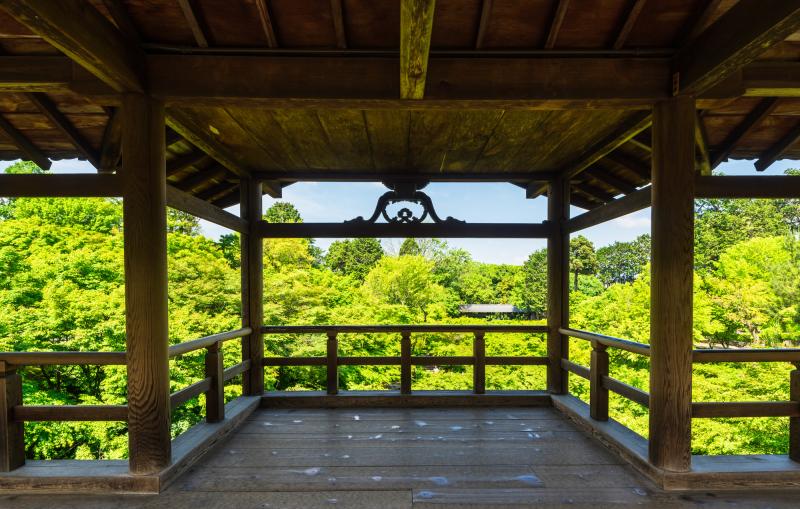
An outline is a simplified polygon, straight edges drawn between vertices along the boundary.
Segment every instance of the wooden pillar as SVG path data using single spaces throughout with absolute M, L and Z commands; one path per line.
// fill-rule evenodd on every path
M 123 197 L 128 397 L 129 460 L 131 472 L 135 474 L 156 473 L 171 462 L 170 409 L 169 393 L 166 222 L 165 127 L 163 104 L 143 95 L 130 94 L 124 96 L 122 103 L 123 127 Z
M 657 467 L 671 471 L 688 471 L 691 465 L 692 331 L 695 153 L 694 134 L 696 116 L 694 99 L 690 97 L 678 97 L 655 104 L 652 133 L 652 252 L 651 275 L 651 328 L 650 423 L 649 455 L 651 463 Z
M 221 343 L 218 342 L 206 348 L 205 361 L 205 376 L 211 379 L 211 386 L 205 394 L 206 398 L 206 421 L 210 423 L 218 422 L 224 420 L 225 416 L 224 387 L 224 357 Z
M 401 394 L 411 394 L 412 371 L 411 356 L 411 349 L 410 332 L 404 330 L 401 334 L 401 386 L 400 390 Z
M 13 411 L 14 407 L 22 404 L 22 388 L 21 379 L 14 366 L 9 365 L 3 361 L 0 362 L 0 472 L 8 472 L 20 467 L 25 464 L 24 429 L 23 423 L 14 420 Z
M 789 456 L 793 461 L 800 462 L 800 417 L 790 417 L 790 424 L 789 439 L 790 443 L 789 450 Z M 790 400 L 800 404 L 800 362 L 794 364 L 796 368 L 790 374 Z
M 260 182 L 241 178 L 241 193 L 240 216 L 248 221 L 249 231 L 241 234 L 241 280 L 242 326 L 252 328 L 253 332 L 242 340 L 242 359 L 251 361 L 250 369 L 243 377 L 243 395 L 261 395 L 264 390 L 264 375 L 263 360 L 264 352 L 263 335 L 260 330 L 263 324 L 263 241 L 257 233 L 257 226 L 262 217 L 262 187 Z
M 474 361 L 473 368 L 473 392 L 476 394 L 485 394 L 486 375 L 485 374 L 486 363 L 485 346 L 485 333 L 481 331 L 476 331 L 474 334 L 473 347 L 473 357 Z
M 336 332 L 330 331 L 327 335 L 326 358 L 327 382 L 326 386 L 328 395 L 334 395 L 338 394 L 338 336 Z
M 568 372 L 561 367 L 561 360 L 569 357 L 568 338 L 560 333 L 558 329 L 568 326 L 569 316 L 569 258 L 569 235 L 564 228 L 564 223 L 569 217 L 570 196 L 569 179 L 560 177 L 550 183 L 548 190 L 548 221 L 556 226 L 555 233 L 547 238 L 548 296 L 547 314 L 548 332 L 547 343 L 549 362 L 547 374 L 547 388 L 551 393 L 560 394 L 568 393 Z
M 593 419 L 601 421 L 607 421 L 609 417 L 609 390 L 605 388 L 603 380 L 609 373 L 609 356 L 606 346 L 593 341 L 590 363 L 590 415 Z

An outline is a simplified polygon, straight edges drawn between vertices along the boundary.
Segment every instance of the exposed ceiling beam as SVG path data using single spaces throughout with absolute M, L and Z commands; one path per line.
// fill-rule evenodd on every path
M 633 6 L 629 10 L 612 46 L 615 49 L 620 49 L 624 47 L 626 43 L 630 33 L 634 27 L 644 7 L 647 0 L 634 0 Z
M 401 0 L 400 7 L 400 99 L 420 99 L 424 98 L 434 14 L 435 0 Z
M 476 49 L 481 49 L 484 45 L 486 34 L 488 30 L 492 7 L 493 0 L 482 0 L 481 12 L 475 46 Z
M 636 186 L 626 181 L 620 177 L 606 170 L 595 165 L 586 172 L 587 175 L 597 180 L 598 180 L 624 194 L 629 194 L 637 190 Z
M 614 200 L 614 194 L 608 192 L 587 182 L 572 182 L 571 184 L 572 188 L 578 190 L 587 195 L 602 202 L 606 203 Z
M 237 188 L 239 184 L 226 181 L 224 181 L 200 192 L 196 196 L 202 200 L 213 201 L 218 198 Z
M 99 157 L 99 171 L 104 172 L 112 172 L 117 169 L 121 160 L 122 144 L 122 117 L 120 109 L 113 109 L 110 114 L 109 119 L 106 125 Z
M 192 33 L 196 43 L 199 47 L 204 48 L 209 47 L 209 41 L 204 21 L 199 14 L 198 7 L 194 0 L 177 0 L 186 21 Z
M 227 174 L 227 170 L 221 166 L 214 166 L 208 169 L 203 170 L 188 176 L 175 184 L 175 187 L 183 191 L 190 193 L 203 184 L 212 180 L 216 180 L 224 178 Z
M 554 174 L 546 172 L 531 172 L 513 171 L 493 172 L 468 172 L 450 173 L 416 172 L 412 170 L 392 172 L 378 172 L 374 170 L 352 169 L 353 170 L 323 171 L 260 172 L 253 173 L 253 178 L 262 181 L 270 181 L 284 183 L 308 181 L 309 182 L 417 182 L 425 184 L 431 182 L 521 182 L 525 183 L 533 181 L 540 182 L 549 182 L 554 178 Z
M 800 0 L 741 0 L 692 42 L 683 48 L 676 56 L 673 63 L 673 94 L 699 94 L 717 84 L 756 58 L 767 49 L 776 43 L 784 40 L 800 28 Z
M 269 48 L 278 48 L 278 43 L 271 17 L 269 7 L 267 4 L 267 0 L 254 0 L 258 13 L 260 22 Z
M 711 175 L 712 168 L 711 164 L 706 131 L 702 116 L 698 113 L 695 124 L 695 134 L 696 156 L 698 172 L 702 175 Z
M 0 0 L 0 6 L 18 21 L 43 38 L 118 92 L 142 92 L 144 88 L 143 70 L 145 57 L 143 51 L 124 37 L 97 9 L 85 0 Z
M 199 150 L 198 150 L 178 157 L 166 163 L 166 173 L 167 177 L 173 176 L 190 167 L 201 163 L 209 159 L 210 159 L 209 155 Z
M 582 193 L 572 193 L 570 197 L 570 204 L 587 210 L 592 210 L 603 205 L 603 203 L 587 197 Z
M 721 163 L 726 160 L 743 138 L 773 112 L 778 103 L 777 98 L 768 98 L 759 102 L 751 112 L 731 131 L 718 148 L 714 150 L 711 162 L 712 168 L 716 168 Z
M 135 24 L 131 18 L 122 0 L 102 0 L 117 27 L 124 36 L 130 40 L 138 43 L 140 40 L 139 32 Z
M 331 12 L 334 31 L 337 43 L 337 48 L 344 49 L 348 47 L 345 27 L 344 22 L 343 9 L 342 0 L 331 0 Z
M 708 0 L 706 3 L 700 2 L 697 11 L 690 21 L 684 33 L 680 46 L 684 46 L 696 39 L 708 26 L 711 19 L 718 11 L 723 0 Z
M 555 10 L 544 46 L 545 49 L 551 49 L 555 47 L 560 29 L 566 16 L 569 5 L 569 0 L 559 0 Z
M 48 170 L 51 166 L 51 162 L 45 154 L 41 151 L 6 119 L 0 115 L 0 128 L 12 142 L 15 145 L 23 152 L 28 159 L 44 170 Z
M 800 123 L 798 123 L 777 143 L 772 147 L 763 153 L 755 163 L 755 167 L 757 171 L 764 171 L 782 156 L 787 150 L 800 141 Z
M 46 94 L 40 93 L 26 94 L 26 98 L 32 102 L 40 111 L 44 115 L 52 122 L 83 155 L 95 168 L 101 169 L 99 155 L 94 148 L 74 126 L 71 122 L 57 107 L 49 98 Z
M 651 173 L 649 166 L 647 164 L 643 163 L 637 159 L 619 151 L 610 152 L 606 157 L 607 159 L 625 168 L 636 175 L 641 179 L 645 181 L 650 181 Z

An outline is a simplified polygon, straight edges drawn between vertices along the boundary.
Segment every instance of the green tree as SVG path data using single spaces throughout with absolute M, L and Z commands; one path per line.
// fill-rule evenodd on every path
M 420 247 L 416 240 L 412 238 L 406 238 L 401 245 L 398 252 L 398 256 L 419 256 L 421 253 Z
M 301 215 L 294 205 L 288 202 L 278 201 L 273 204 L 268 208 L 263 217 L 264 220 L 269 223 L 302 223 L 303 221 Z
M 366 276 L 384 255 L 383 247 L 378 239 L 372 238 L 358 238 L 341 241 L 336 241 L 331 244 L 325 256 L 325 265 L 333 271 L 341 274 L 353 276 L 357 281 L 363 281 Z
M 368 296 L 377 301 L 386 304 L 403 306 L 416 315 L 421 316 L 423 322 L 427 320 L 430 311 L 429 307 L 444 297 L 444 289 L 434 281 L 432 273 L 433 263 L 420 256 L 406 256 L 388 257 L 382 258 L 375 267 L 367 276 L 364 282 L 364 288 Z
M 605 287 L 615 283 L 625 283 L 630 282 L 640 275 L 645 266 L 649 263 L 650 259 L 651 244 L 649 235 L 645 234 L 630 242 L 615 242 L 611 245 L 602 247 L 596 251 L 598 276 Z
M 580 274 L 589 275 L 594 274 L 598 269 L 596 255 L 593 243 L 582 235 L 578 235 L 570 240 L 569 264 L 570 272 L 574 274 L 574 288 L 578 289 L 578 277 Z
M 522 287 L 518 292 L 518 296 L 515 304 L 537 317 L 544 317 L 547 307 L 547 287 L 548 283 L 547 270 L 547 253 L 546 249 L 540 249 L 532 253 L 528 258 L 523 265 L 522 270 L 523 277 L 522 282 Z

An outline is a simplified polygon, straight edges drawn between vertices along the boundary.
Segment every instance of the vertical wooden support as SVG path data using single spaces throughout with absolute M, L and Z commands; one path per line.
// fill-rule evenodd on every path
M 205 376 L 211 379 L 211 387 L 206 393 L 206 421 L 211 423 L 221 421 L 225 419 L 224 400 L 224 358 L 220 343 L 218 342 L 206 348 L 205 363 Z
M 604 387 L 603 380 L 609 373 L 609 357 L 606 346 L 593 341 L 590 364 L 590 415 L 594 420 L 604 421 L 608 421 L 609 395 L 609 391 Z
M 790 417 L 790 425 L 789 438 L 790 442 L 789 451 L 789 456 L 793 461 L 800 462 L 800 417 Z M 795 368 L 790 374 L 790 400 L 800 405 L 800 363 L 795 363 Z
M 652 227 L 650 421 L 649 458 L 654 466 L 671 471 L 688 471 L 691 465 L 692 373 L 692 332 L 695 146 L 694 137 L 696 116 L 694 99 L 690 97 L 678 97 L 655 104 L 652 133 Z
M 564 228 L 564 223 L 569 217 L 569 179 L 560 177 L 549 184 L 548 191 L 548 222 L 555 224 L 555 233 L 547 239 L 548 289 L 548 299 L 547 314 L 548 332 L 547 343 L 549 362 L 547 373 L 547 386 L 550 393 L 563 394 L 568 392 L 568 372 L 562 368 L 561 360 L 569 357 L 569 338 L 560 334 L 559 329 L 568 326 L 569 316 L 569 258 L 569 235 Z
M 14 420 L 13 411 L 14 407 L 22 404 L 22 391 L 21 378 L 14 366 L 9 365 L 3 361 L 0 361 L 0 472 L 8 472 L 20 467 L 25 464 L 25 451 L 24 444 L 23 423 Z
M 171 454 L 168 346 L 165 143 L 164 134 L 165 124 L 163 103 L 140 94 L 127 94 L 122 99 L 123 131 L 123 197 L 126 321 L 129 454 L 130 469 L 133 474 L 149 474 L 158 472 L 171 462 Z
M 327 395 L 334 395 L 338 394 L 338 338 L 336 332 L 328 332 L 327 337 L 327 364 Z
M 485 372 L 485 336 L 484 332 L 477 331 L 474 333 L 473 350 L 473 356 L 474 360 L 473 369 L 473 386 L 475 394 L 485 394 L 485 383 L 486 379 Z
M 411 362 L 411 349 L 410 332 L 404 330 L 401 334 L 401 386 L 400 390 L 401 394 L 411 394 L 412 367 Z
M 251 328 L 254 332 L 242 340 L 242 359 L 251 361 L 251 368 L 243 377 L 243 395 L 261 395 L 264 390 L 264 370 L 263 365 L 264 347 L 261 329 L 263 322 L 263 241 L 257 233 L 257 227 L 262 215 L 262 187 L 260 182 L 243 178 L 240 182 L 241 201 L 240 216 L 248 221 L 248 233 L 241 233 L 241 274 L 242 326 Z

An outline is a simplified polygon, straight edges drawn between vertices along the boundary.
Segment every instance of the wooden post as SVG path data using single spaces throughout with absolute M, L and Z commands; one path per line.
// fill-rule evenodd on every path
M 790 417 L 790 425 L 789 438 L 790 442 L 789 451 L 789 456 L 793 461 L 800 462 L 800 417 Z M 800 363 L 795 363 L 795 368 L 790 374 L 790 400 L 800 405 Z
M 242 359 L 251 361 L 251 368 L 243 377 L 243 395 L 261 395 L 264 390 L 264 375 L 263 360 L 264 352 L 263 335 L 260 330 L 263 323 L 263 241 L 257 233 L 258 224 L 262 216 L 262 187 L 260 182 L 243 178 L 240 182 L 241 193 L 240 216 L 248 221 L 248 233 L 241 233 L 241 274 L 242 326 L 252 328 L 252 334 L 242 340 Z
M 547 343 L 549 362 L 547 373 L 547 388 L 551 393 L 560 394 L 568 393 L 568 372 L 561 367 L 561 360 L 569 357 L 569 338 L 560 334 L 559 329 L 568 326 L 569 318 L 569 257 L 569 235 L 566 230 L 565 223 L 569 218 L 570 189 L 568 178 L 559 177 L 549 184 L 548 191 L 548 221 L 556 226 L 554 234 L 547 239 L 548 288 L 548 299 L 547 314 L 548 330 Z
M 206 393 L 206 421 L 211 423 L 221 421 L 225 419 L 224 384 L 224 357 L 221 348 L 221 343 L 218 342 L 206 348 L 205 363 L 205 376 L 211 379 L 211 386 Z
M 474 360 L 473 369 L 473 385 L 475 394 L 485 394 L 485 338 L 485 333 L 479 331 L 474 333 L 473 350 L 473 356 Z
M 170 464 L 171 458 L 168 340 L 166 222 L 165 129 L 164 104 L 140 94 L 126 94 L 122 100 L 123 128 L 123 196 L 126 321 L 129 455 L 130 471 L 135 474 L 153 474 Z
M 338 340 L 336 332 L 328 332 L 327 337 L 327 395 L 334 395 L 338 394 Z
M 412 365 L 411 364 L 411 351 L 410 332 L 404 330 L 401 334 L 401 388 L 400 390 L 401 394 L 411 394 Z
M 603 378 L 609 375 L 609 357 L 606 346 L 593 341 L 590 365 L 590 415 L 594 420 L 604 421 L 608 421 L 609 395 L 609 391 L 603 386 Z
M 651 276 L 651 349 L 649 455 L 651 463 L 656 467 L 671 471 L 689 471 L 691 464 L 692 374 L 692 332 L 695 153 L 694 134 L 696 116 L 694 99 L 690 97 L 678 97 L 655 104 L 652 133 L 652 253 Z
M 13 414 L 13 407 L 22 404 L 22 391 L 21 378 L 14 367 L 0 360 L 0 472 L 8 472 L 20 467 L 25 464 L 25 449 L 24 444 L 23 423 L 15 421 Z

